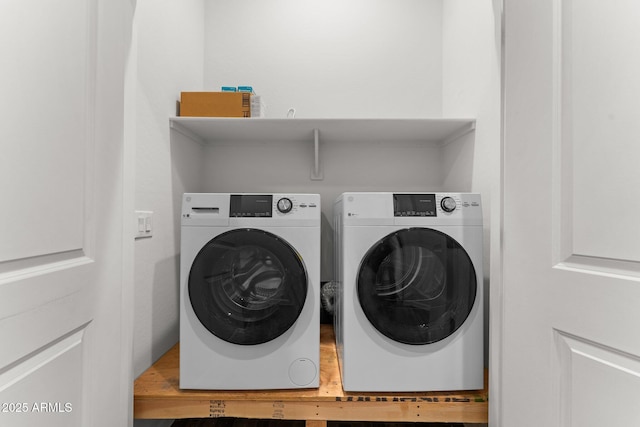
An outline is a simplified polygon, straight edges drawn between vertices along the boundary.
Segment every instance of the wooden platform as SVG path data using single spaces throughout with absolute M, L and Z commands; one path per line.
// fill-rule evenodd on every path
M 134 386 L 134 418 L 149 419 L 213 418 L 230 417 L 262 419 L 306 420 L 306 427 L 326 427 L 327 421 L 439 422 L 488 423 L 488 389 L 466 392 L 372 393 L 347 393 L 342 390 L 332 326 L 321 325 L 320 388 L 312 389 L 235 391 L 180 390 L 179 385 L 179 348 L 177 344 L 136 380 Z
M 180 419 L 173 422 L 170 427 L 305 427 L 305 421 L 299 420 L 276 420 L 272 419 L 266 420 L 261 419 L 231 418 L 202 418 L 198 419 Z M 352 421 L 328 421 L 327 426 L 330 427 L 465 427 L 464 423 L 421 423 L 399 422 L 374 422 Z

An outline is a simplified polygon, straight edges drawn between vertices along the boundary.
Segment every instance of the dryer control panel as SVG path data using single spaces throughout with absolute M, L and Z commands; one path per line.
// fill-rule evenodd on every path
M 437 207 L 435 194 L 393 194 L 394 204 L 394 216 L 399 217 L 403 217 L 407 216 L 412 217 L 416 216 L 423 217 L 433 217 L 437 216 Z
M 458 209 L 462 209 L 470 207 L 480 207 L 480 200 L 472 195 L 456 193 L 448 194 L 449 193 L 425 194 L 393 193 L 394 213 L 394 217 L 437 217 L 445 214 L 451 214 Z
M 343 216 L 344 223 L 348 225 L 390 225 L 423 226 L 427 224 L 434 225 L 482 225 L 482 211 L 480 195 L 476 193 L 402 192 L 348 192 L 342 194 L 336 202 L 336 206 L 341 206 L 339 214 Z

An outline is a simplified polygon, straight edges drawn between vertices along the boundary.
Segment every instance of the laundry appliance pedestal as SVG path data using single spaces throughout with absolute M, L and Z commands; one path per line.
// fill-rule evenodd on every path
M 435 422 L 488 423 L 488 397 L 487 380 L 485 375 L 485 388 L 481 390 L 448 392 L 366 393 L 343 392 L 335 348 L 335 338 L 332 325 L 321 325 L 320 388 L 280 390 L 217 391 L 201 390 L 180 390 L 179 385 L 179 344 L 173 347 L 134 382 L 134 419 L 168 419 L 230 417 L 264 419 L 289 419 L 306 420 L 306 427 L 326 427 L 327 421 Z

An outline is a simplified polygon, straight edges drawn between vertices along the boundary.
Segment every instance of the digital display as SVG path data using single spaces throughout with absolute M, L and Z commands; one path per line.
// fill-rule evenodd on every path
M 394 216 L 399 217 L 437 217 L 436 200 L 435 194 L 394 194 Z
M 272 195 L 231 195 L 230 204 L 230 217 L 272 217 L 273 198 Z

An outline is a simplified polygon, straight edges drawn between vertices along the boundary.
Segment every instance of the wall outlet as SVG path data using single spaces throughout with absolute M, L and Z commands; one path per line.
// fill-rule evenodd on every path
M 148 237 L 152 237 L 153 233 L 153 211 L 135 211 L 135 222 L 134 227 L 135 233 L 134 235 L 136 239 Z

